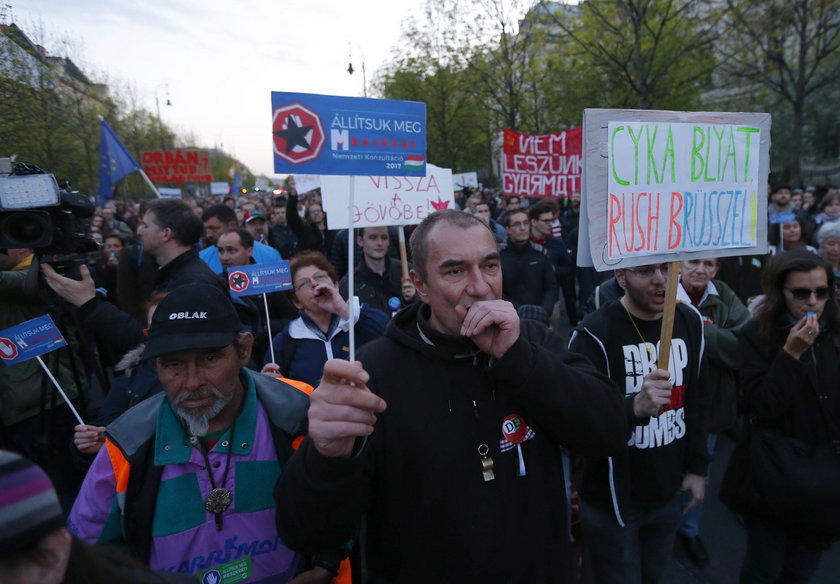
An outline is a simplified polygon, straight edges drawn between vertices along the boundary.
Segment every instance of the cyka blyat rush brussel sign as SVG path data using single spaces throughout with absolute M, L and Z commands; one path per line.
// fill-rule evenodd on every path
M 585 179 L 593 262 L 615 267 L 707 256 L 740 255 L 759 252 L 766 239 L 767 221 L 766 211 L 769 140 L 769 116 L 765 114 L 711 114 L 684 112 L 647 112 L 658 116 L 631 116 L 624 110 L 621 115 L 601 122 L 597 144 L 604 155 L 598 165 L 590 166 Z M 663 119 L 669 113 L 672 119 Z

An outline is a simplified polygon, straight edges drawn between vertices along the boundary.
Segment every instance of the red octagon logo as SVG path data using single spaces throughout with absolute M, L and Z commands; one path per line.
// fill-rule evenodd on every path
M 276 155 L 293 164 L 299 164 L 318 158 L 325 143 L 326 137 L 319 116 L 301 104 L 295 103 L 274 109 L 273 120 L 273 129 L 274 151 Z
M 229 275 L 229 288 L 235 292 L 240 293 L 248 289 L 249 285 L 249 278 L 244 272 L 240 271 L 235 271 Z
M 19 353 L 18 349 L 15 343 L 9 339 L 4 337 L 0 337 L 0 359 L 11 361 L 18 357 Z

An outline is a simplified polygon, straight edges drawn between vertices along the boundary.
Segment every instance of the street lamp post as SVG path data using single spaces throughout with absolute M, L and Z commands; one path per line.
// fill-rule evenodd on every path
M 168 85 L 164 84 L 161 84 L 155 87 L 155 99 L 160 142 L 161 146 L 161 150 L 166 150 L 164 139 L 161 115 L 158 93 L 159 88 L 166 87 L 167 93 L 166 106 L 172 106 L 171 101 L 168 96 Z
M 361 64 L 363 79 L 363 95 L 366 99 L 367 97 L 366 71 L 364 54 L 362 51 Z M 352 52 L 351 43 L 348 42 L 349 64 L 347 70 L 348 74 L 352 75 L 354 71 L 352 60 Z

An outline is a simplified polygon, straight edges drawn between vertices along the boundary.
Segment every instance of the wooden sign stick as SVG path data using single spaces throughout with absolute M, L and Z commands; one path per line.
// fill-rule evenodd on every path
M 402 270 L 402 276 L 405 280 L 409 278 L 409 269 L 407 255 L 404 227 L 401 224 L 398 228 L 398 239 Z
M 661 328 L 659 354 L 657 363 L 657 367 L 661 369 L 669 370 L 670 353 L 676 302 L 676 295 L 681 265 L 681 261 L 669 262 L 668 269 L 668 275 L 665 294 L 665 304 Z M 661 415 L 665 410 L 664 406 L 661 406 L 657 415 Z

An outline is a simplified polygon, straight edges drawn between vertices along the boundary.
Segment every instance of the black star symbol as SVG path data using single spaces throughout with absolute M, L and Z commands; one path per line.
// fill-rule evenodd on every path
M 300 146 L 307 150 L 312 149 L 306 138 L 306 134 L 312 130 L 313 126 L 298 126 L 296 122 L 290 114 L 286 119 L 286 129 L 275 131 L 274 134 L 284 139 L 286 143 L 285 153 L 289 154 L 295 146 Z
M 243 287 L 245 283 L 245 279 L 243 278 L 242 274 L 236 273 L 238 274 L 234 274 L 233 279 L 234 286 L 237 288 L 241 288 Z

